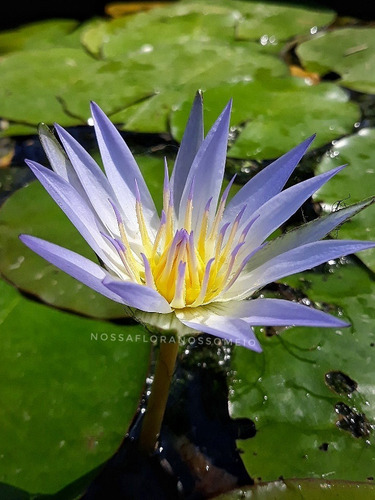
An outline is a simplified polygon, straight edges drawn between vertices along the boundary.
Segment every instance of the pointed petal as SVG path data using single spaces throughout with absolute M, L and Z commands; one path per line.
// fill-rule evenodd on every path
M 20 235 L 20 240 L 32 250 L 49 262 L 92 289 L 116 302 L 125 303 L 121 297 L 107 288 L 102 284 L 102 280 L 106 277 L 107 273 L 101 267 L 90 260 L 74 252 L 44 240 L 28 235 Z
M 124 303 L 131 307 L 147 312 L 152 312 L 164 314 L 172 312 L 172 310 L 169 304 L 164 297 L 163 297 L 155 290 L 145 285 L 141 285 L 137 283 L 121 281 L 108 276 L 103 281 L 103 285 L 116 294 L 122 297 Z
M 118 228 L 116 221 L 113 215 L 113 210 L 108 200 L 112 200 L 117 201 L 113 190 L 104 174 L 98 165 L 88 153 L 71 135 L 58 125 L 54 125 L 66 152 L 89 199 L 98 216 L 102 221 L 105 227 L 109 229 L 113 234 L 117 234 Z
M 56 138 L 51 131 L 48 126 L 42 123 L 38 127 L 38 131 L 40 140 L 47 157 L 53 170 L 65 180 L 74 186 L 77 190 L 82 189 L 81 184 L 65 152 Z
M 240 319 L 231 317 L 226 315 L 226 309 L 223 313 L 218 303 L 210 306 L 204 306 L 196 308 L 188 308 L 175 311 L 177 317 L 183 324 L 198 331 L 204 332 L 213 335 L 258 352 L 262 351 L 261 347 L 251 327 L 244 321 Z
M 272 240 L 258 252 L 254 256 L 249 262 L 245 270 L 249 272 L 259 266 L 280 254 L 284 253 L 294 248 L 322 239 L 335 228 L 374 202 L 374 199 L 369 199 L 321 217 L 290 231 L 279 237 Z
M 228 292 L 221 297 L 222 299 L 237 298 L 237 299 L 248 296 L 255 291 L 268 284 L 287 276 L 310 269 L 327 261 L 358 252 L 366 249 L 375 247 L 375 242 L 371 242 L 351 240 L 325 240 L 307 244 L 288 251 L 269 260 L 255 269 L 249 272 L 244 271 Z
M 231 220 L 235 217 L 242 206 L 246 203 L 247 207 L 243 217 L 247 219 L 260 207 L 270 199 L 280 192 L 310 145 L 316 136 L 313 135 L 291 150 L 273 162 L 246 183 L 228 204 L 223 217 L 223 221 Z
M 192 166 L 189 172 L 184 190 L 181 198 L 179 212 L 179 220 L 183 223 L 191 184 L 194 178 L 194 197 L 193 204 L 192 229 L 195 231 L 203 215 L 208 199 L 212 197 L 212 207 L 216 208 L 222 184 L 226 159 L 227 145 L 231 107 L 231 101 L 230 101 L 209 132 L 196 155 Z M 212 210 L 209 217 L 212 219 L 214 215 L 214 210 Z
M 50 195 L 63 211 L 100 258 L 107 263 L 108 259 L 103 249 L 108 250 L 109 255 L 114 253 L 107 243 L 104 242 L 100 232 L 104 230 L 92 209 L 74 188 L 60 176 L 54 172 L 33 161 L 26 160 L 27 164 Z
M 145 221 L 149 229 L 157 230 L 158 218 L 154 203 L 143 177 L 133 156 L 121 135 L 117 129 L 96 103 L 91 103 L 91 109 L 98 143 L 107 177 L 116 195 L 121 207 L 126 221 L 129 228 L 133 230 L 137 230 L 137 221 L 135 209 L 136 198 L 134 188 L 136 182 L 140 191 Z
M 247 300 L 227 302 L 222 304 L 222 311 L 233 317 L 241 318 L 251 325 L 266 326 L 305 326 L 328 327 L 345 327 L 350 326 L 350 324 L 323 312 L 298 303 L 279 299 L 256 299 L 254 300 Z
M 179 150 L 177 156 L 171 178 L 171 183 L 175 209 L 178 216 L 180 202 L 190 169 L 193 163 L 195 157 L 204 139 L 203 114 L 203 99 L 202 94 L 199 90 L 195 97 Z
M 283 191 L 264 204 L 259 210 L 254 213 L 254 216 L 259 215 L 248 234 L 247 239 L 248 244 L 244 247 L 243 252 L 247 253 L 253 248 L 259 246 L 268 236 L 297 211 L 306 200 L 325 183 L 345 167 L 341 166 L 297 184 Z

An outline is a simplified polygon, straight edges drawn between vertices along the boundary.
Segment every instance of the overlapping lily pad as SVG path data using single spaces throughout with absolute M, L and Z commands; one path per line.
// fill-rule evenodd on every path
M 315 33 L 319 28 L 323 28 L 331 24 L 334 20 L 336 16 L 335 12 L 329 9 L 325 9 L 321 6 L 292 5 L 263 2 L 246 2 L 247 5 L 241 9 L 243 17 L 239 22 L 237 33 L 237 37 L 241 39 L 254 40 L 260 40 L 263 45 L 276 45 L 299 35 L 305 35 L 309 33 Z M 233 7 L 241 2 L 236 1 L 231 3 Z
M 59 122 L 63 127 L 87 122 L 87 101 L 91 99 L 99 103 L 108 114 L 125 129 L 140 132 L 164 132 L 168 130 L 170 113 L 185 101 L 190 101 L 198 88 L 206 90 L 239 82 L 274 80 L 277 88 L 279 79 L 288 76 L 288 67 L 278 56 L 286 39 L 302 33 L 308 34 L 313 26 L 326 26 L 334 19 L 334 12 L 321 9 L 283 6 L 238 0 L 229 4 L 221 0 L 207 2 L 183 1 L 144 13 L 113 20 L 96 19 L 84 26 L 69 33 L 73 27 L 65 20 L 56 26 L 61 36 L 57 40 L 51 32 L 53 24 L 40 27 L 41 39 L 37 39 L 34 32 L 40 25 L 31 25 L 14 32 L 14 42 L 10 42 L 12 33 L 4 34 L 3 51 L 8 50 L 0 63 L 3 78 L 0 84 L 0 116 L 18 125 L 17 133 L 30 133 L 28 126 L 43 121 L 47 123 Z M 282 112 L 273 116 L 280 126 L 285 117 Z M 265 34 L 270 37 L 270 43 L 260 40 Z M 251 111 L 245 117 L 246 122 L 253 119 Z M 12 126 L 5 134 L 16 133 Z M 285 18 L 294 19 L 293 23 L 285 23 Z M 224 96 L 219 92 L 219 101 L 224 102 Z M 346 129 L 346 117 L 341 126 Z
M 42 49 L 50 49 L 54 47 L 73 47 L 79 45 L 79 34 L 76 30 L 79 21 L 59 19 L 60 20 L 49 20 L 37 22 L 23 26 L 17 29 L 0 33 L 0 53 L 7 53 L 15 51 Z
M 31 492 L 53 493 L 107 460 L 118 448 L 136 410 L 147 369 L 150 345 L 147 334 L 138 326 L 121 326 L 102 321 L 89 320 L 48 307 L 22 297 L 18 291 L 0 280 L 0 354 L 2 371 L 0 423 L 2 430 L 0 440 L 1 454 L 0 481 Z
M 152 88 L 148 82 L 142 82 L 142 87 L 130 69 L 120 63 L 100 62 L 89 56 L 82 49 L 56 48 L 55 49 L 18 52 L 5 57 L 0 62 L 0 69 L 2 76 L 0 87 L 0 116 L 9 120 L 35 125 L 42 121 L 50 124 L 57 122 L 64 126 L 80 124 L 86 124 L 89 117 L 89 99 L 95 100 L 110 113 L 117 109 L 127 106 L 151 93 Z
M 147 44 L 152 47 L 157 46 L 177 44 L 182 45 L 189 41 L 200 41 L 203 45 L 210 41 L 223 42 L 235 42 L 243 39 L 258 42 L 258 51 L 266 52 L 266 46 L 275 46 L 299 34 L 308 34 L 313 27 L 323 27 L 331 23 L 335 17 L 335 13 L 329 9 L 300 6 L 281 5 L 269 3 L 235 0 L 229 3 L 225 0 L 195 1 L 179 1 L 166 7 L 158 8 L 131 18 L 127 17 L 108 23 L 102 34 L 104 42 L 102 46 L 104 54 L 108 57 L 118 55 L 119 51 L 125 47 L 131 51 L 138 50 Z M 264 35 L 268 36 L 269 43 L 264 41 Z M 129 36 L 124 33 L 124 25 Z M 159 36 L 162 29 L 163 36 Z
M 305 302 L 312 299 L 316 306 L 335 314 L 341 313 L 343 318 L 351 322 L 353 327 L 337 330 L 310 328 L 290 328 L 278 335 L 267 336 L 263 330 L 259 332 L 264 352 L 261 356 L 242 348 L 236 349 L 233 366 L 234 370 L 231 399 L 232 416 L 253 418 L 258 431 L 254 438 L 239 442 L 239 447 L 245 452 L 242 456 L 250 476 L 263 481 L 274 480 L 281 476 L 285 478 L 305 477 L 364 481 L 373 476 L 375 457 L 373 426 L 375 415 L 374 385 L 375 345 L 373 306 L 375 295 L 375 285 L 368 275 L 367 271 L 352 263 L 344 265 L 336 264 L 328 265 L 324 273 L 303 273 L 282 281 L 287 284 L 299 289 Z M 353 380 L 353 385 L 331 383 L 333 375 L 338 373 L 340 380 Z M 331 308 L 335 304 L 339 309 Z
M 337 73 L 340 78 L 340 84 L 348 88 L 358 91 L 372 94 L 375 93 L 375 29 L 372 27 L 360 28 L 344 28 L 325 33 L 323 36 L 316 37 L 299 45 L 297 49 L 297 53 L 304 67 L 309 71 L 317 72 L 321 75 L 325 75 L 331 72 Z
M 361 130 L 356 134 L 335 142 L 318 166 L 318 173 L 324 172 L 336 166 L 345 164 L 349 165 L 335 178 L 334 183 L 328 183 L 315 194 L 315 199 L 323 202 L 323 208 L 328 212 L 369 197 L 375 196 L 375 171 L 374 158 L 375 128 L 366 128 Z M 375 206 L 371 206 L 359 214 L 339 229 L 338 234 L 340 238 L 375 240 L 375 229 L 374 225 L 375 215 Z M 375 272 L 375 251 L 371 249 L 361 253 L 360 258 Z

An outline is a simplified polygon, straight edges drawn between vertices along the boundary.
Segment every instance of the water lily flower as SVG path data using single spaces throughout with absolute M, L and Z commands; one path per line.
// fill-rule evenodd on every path
M 296 325 L 340 328 L 349 325 L 340 319 L 310 307 L 291 301 L 251 297 L 268 283 L 313 267 L 332 259 L 373 247 L 375 243 L 350 240 L 323 239 L 337 226 L 369 204 L 365 201 L 326 215 L 274 239 L 268 240 L 269 236 L 297 211 L 306 200 L 344 167 L 338 167 L 287 188 L 282 189 L 314 138 L 309 138 L 266 167 L 244 185 L 229 201 L 228 197 L 233 178 L 222 193 L 231 106 L 227 105 L 205 138 L 204 138 L 202 97 L 197 93 L 182 142 L 170 178 L 166 162 L 164 168 L 163 208 L 159 216 L 138 165 L 116 127 L 94 102 L 91 107 L 96 135 L 105 172 L 67 131 L 56 124 L 55 128 L 63 148 L 46 126 L 40 128 L 40 138 L 52 168 L 47 168 L 34 161 L 26 161 L 32 171 L 95 252 L 100 265 L 72 251 L 30 235 L 21 235 L 20 239 L 29 247 L 48 261 L 99 293 L 130 308 L 138 320 L 156 328 L 173 330 L 180 334 L 203 332 L 261 351 L 260 345 L 251 327 L 255 325 L 283 326 Z

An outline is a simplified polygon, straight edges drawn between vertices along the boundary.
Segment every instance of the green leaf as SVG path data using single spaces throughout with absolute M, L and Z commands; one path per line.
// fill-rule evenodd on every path
M 78 21 L 65 19 L 58 20 L 48 20 L 32 23 L 13 30 L 3 31 L 0 35 L 0 53 L 4 53 L 16 51 L 41 49 L 48 50 L 54 47 L 73 47 L 79 45 L 79 41 L 77 36 L 72 34 L 78 26 Z
M 298 479 L 294 480 L 277 481 L 273 483 L 267 483 L 251 487 L 243 488 L 215 497 L 216 500 L 244 500 L 248 499 L 255 500 L 299 500 L 303 497 L 303 500 L 338 500 L 369 500 L 373 499 L 375 491 L 375 485 L 367 483 L 360 483 L 340 481 L 304 480 Z
M 370 93 L 375 93 L 375 29 L 371 27 L 365 28 L 355 27 L 357 28 L 341 28 L 315 37 L 301 44 L 297 48 L 297 53 L 301 60 L 304 67 L 307 71 L 317 72 L 322 75 L 332 72 L 338 73 L 340 77 L 340 84 L 351 89 L 361 92 Z
M 3 76 L 0 85 L 0 117 L 10 120 L 35 125 L 42 121 L 48 124 L 58 123 L 63 126 L 69 126 L 87 123 L 89 116 L 89 101 L 94 100 L 109 113 L 127 106 L 152 93 L 149 82 L 137 82 L 131 70 L 119 62 L 100 62 L 87 55 L 83 50 L 66 48 L 53 48 L 47 51 L 39 50 L 12 53 L 0 60 L 0 70 Z
M 272 336 L 266 336 L 264 330 L 259 330 L 259 337 L 265 352 L 260 355 L 242 348 L 236 350 L 233 362 L 234 373 L 231 388 L 231 413 L 233 417 L 248 417 L 255 421 L 257 432 L 255 437 L 237 444 L 244 451 L 242 457 L 250 476 L 263 481 L 275 480 L 281 476 L 285 478 L 305 478 L 340 479 L 364 481 L 373 474 L 375 463 L 372 423 L 375 417 L 375 388 L 374 384 L 375 348 L 375 321 L 373 315 L 373 304 L 375 297 L 375 285 L 365 270 L 352 263 L 344 265 L 337 263 L 328 265 L 325 273 L 312 272 L 300 274 L 282 281 L 300 291 L 285 289 L 285 294 L 298 297 L 306 304 L 313 300 L 316 307 L 335 314 L 340 314 L 352 324 L 351 328 L 338 329 L 300 328 L 290 328 L 276 335 L 271 328 L 268 332 Z M 349 377 L 353 384 L 347 387 L 329 382 L 338 371 L 342 379 Z
M 143 75 L 142 79 L 148 82 L 153 82 L 155 96 L 128 108 L 112 116 L 113 121 L 123 122 L 123 129 L 146 132 L 159 132 L 168 130 L 168 122 L 170 114 L 186 100 L 190 104 L 197 89 L 207 90 L 208 96 L 211 92 L 211 88 L 220 84 L 230 87 L 232 82 L 252 79 L 259 75 L 265 75 L 269 78 L 287 75 L 287 69 L 282 63 L 272 56 L 260 54 L 250 45 L 238 44 L 234 46 L 225 45 L 219 42 L 202 44 L 196 41 L 192 41 L 187 45 L 164 47 L 158 47 L 152 52 L 137 56 L 137 64 L 143 64 L 135 68 L 137 75 Z M 251 51 L 251 60 L 247 58 Z
M 328 183 L 319 190 L 314 196 L 317 201 L 321 202 L 325 211 L 329 212 L 336 209 L 375 195 L 375 182 L 374 151 L 375 129 L 371 128 L 360 129 L 357 134 L 347 137 L 335 142 L 319 164 L 317 171 L 321 173 L 340 165 L 347 164 L 348 166 L 336 176 L 333 183 Z M 359 214 L 338 230 L 339 238 L 374 240 L 375 236 L 374 220 L 375 214 L 375 207 L 371 206 Z M 360 253 L 359 257 L 375 272 L 375 250 L 371 249 Z
M 2 371 L 0 424 L 2 429 L 0 440 L 1 454 L 1 469 L 0 480 L 30 492 L 53 493 L 105 461 L 115 452 L 120 444 L 137 407 L 147 368 L 150 345 L 148 336 L 140 326 L 120 325 L 87 319 L 53 309 L 25 298 L 4 281 L 0 281 L 0 360 Z
M 332 23 L 336 15 L 334 11 L 322 8 L 318 8 L 313 6 L 280 4 L 268 4 L 264 2 L 241 2 L 237 1 L 231 3 L 233 7 L 244 4 L 241 11 L 244 16 L 239 23 L 237 31 L 237 37 L 241 39 L 254 40 L 260 40 L 262 44 L 276 45 L 298 35 L 306 35 Z

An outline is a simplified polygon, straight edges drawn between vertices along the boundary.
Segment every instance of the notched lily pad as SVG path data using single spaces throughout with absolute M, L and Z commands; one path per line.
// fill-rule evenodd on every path
M 373 27 L 363 28 L 357 27 L 355 28 L 344 28 L 338 29 L 328 32 L 321 36 L 317 36 L 301 44 L 297 48 L 297 53 L 305 69 L 309 71 L 317 72 L 323 76 L 331 72 L 337 73 L 340 77 L 340 84 L 346 87 L 361 92 L 375 94 L 375 30 Z
M 0 70 L 3 76 L 0 85 L 0 116 L 10 121 L 36 125 L 40 122 L 51 124 L 56 122 L 64 126 L 86 124 L 89 117 L 89 101 L 94 100 L 109 113 L 127 106 L 153 92 L 148 82 L 135 83 L 135 78 L 130 69 L 118 62 L 114 67 L 107 62 L 97 61 L 80 49 L 54 48 L 47 51 L 41 50 L 18 52 L 6 56 L 0 60 Z M 27 67 L 27 76 L 24 75 Z
M 147 370 L 150 346 L 147 334 L 138 326 L 117 325 L 102 321 L 93 320 L 62 312 L 27 299 L 10 285 L 0 280 L 0 360 L 2 371 L 0 425 L 2 429 L 0 440 L 1 454 L 0 481 L 33 493 L 54 493 L 108 459 L 118 448 L 136 410 Z
M 333 22 L 336 15 L 334 11 L 328 9 L 299 5 L 288 5 L 272 3 L 256 2 L 246 2 L 247 5 L 242 9 L 243 18 L 239 22 L 237 30 L 237 37 L 241 39 L 253 40 L 257 39 L 263 44 L 277 45 L 289 39 L 298 35 L 306 35 L 326 26 Z M 241 2 L 230 2 L 234 7 Z

